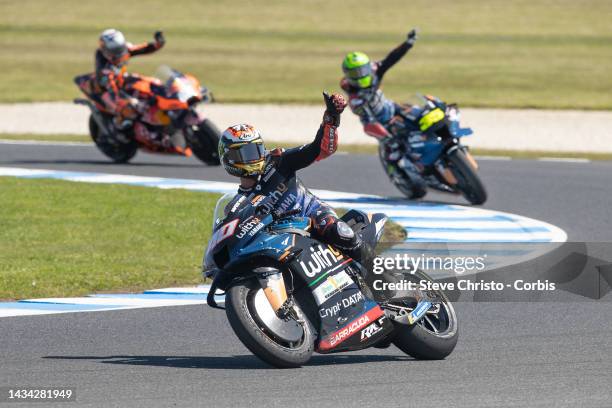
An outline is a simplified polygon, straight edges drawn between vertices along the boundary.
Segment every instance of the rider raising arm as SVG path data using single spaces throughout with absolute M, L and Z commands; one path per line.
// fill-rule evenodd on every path
M 342 68 L 345 76 L 341 81 L 341 86 L 349 95 L 349 106 L 354 113 L 359 116 L 365 131 L 369 135 L 381 139 L 390 136 L 384 127 L 396 113 L 397 105 L 385 97 L 380 87 L 384 74 L 404 56 L 413 46 L 417 38 L 416 29 L 409 32 L 405 41 L 394 49 L 382 61 L 371 62 L 368 56 L 361 52 L 352 52 L 347 54 L 342 64 Z
M 314 162 L 321 160 L 331 155 L 336 151 L 338 138 L 337 129 L 340 123 L 340 115 L 346 104 L 343 97 L 339 95 L 330 96 L 324 92 L 324 97 L 326 105 L 326 110 L 323 117 L 323 121 L 317 132 L 314 141 L 308 144 L 297 147 L 284 151 L 277 148 L 270 153 L 274 156 L 280 156 L 280 160 L 277 166 L 281 172 L 294 172 L 308 166 Z
M 340 116 L 346 104 L 342 95 L 324 95 L 326 108 L 321 125 L 313 142 L 305 145 L 287 150 L 277 149 L 269 152 L 265 149 L 261 135 L 253 126 L 246 124 L 235 125 L 225 130 L 219 144 L 219 155 L 226 171 L 230 174 L 241 178 L 238 193 L 226 208 L 226 214 L 239 207 L 241 203 L 249 201 L 253 203 L 263 196 L 267 198 L 266 206 L 281 212 L 299 209 L 302 215 L 311 219 L 314 234 L 324 242 L 345 250 L 353 256 L 357 256 L 361 243 L 360 237 L 354 233 L 348 225 L 338 218 L 333 209 L 311 193 L 296 176 L 297 171 L 334 153 L 337 146 L 337 128 L 340 123 Z
M 162 48 L 165 43 L 165 39 L 161 31 L 157 31 L 154 35 L 154 41 L 137 45 L 133 45 L 127 42 L 124 36 L 120 31 L 113 29 L 107 29 L 100 36 L 100 44 L 95 55 L 95 77 L 98 84 L 103 91 L 102 99 L 109 110 L 114 113 L 120 116 L 130 101 L 121 98 L 120 93 L 123 80 L 122 76 L 125 71 L 125 66 L 130 58 L 133 56 L 150 54 Z

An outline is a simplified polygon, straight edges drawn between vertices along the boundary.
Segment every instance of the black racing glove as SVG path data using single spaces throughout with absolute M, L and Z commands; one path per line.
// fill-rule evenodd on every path
M 154 34 L 154 39 L 157 46 L 159 48 L 163 47 L 165 43 L 165 39 L 164 35 L 162 31 L 156 31 Z
M 323 123 L 335 126 L 340 126 L 340 117 L 347 104 L 345 99 L 342 95 L 338 94 L 333 94 L 330 96 L 327 92 L 323 92 L 323 95 L 326 106 L 326 110 L 323 119 Z
M 407 38 L 406 42 L 412 47 L 418 38 L 418 30 L 415 28 L 414 28 L 407 34 Z

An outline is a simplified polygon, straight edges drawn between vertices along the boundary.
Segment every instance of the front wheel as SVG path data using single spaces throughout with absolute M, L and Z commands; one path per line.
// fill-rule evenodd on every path
M 447 296 L 439 289 L 428 294 L 428 298 L 435 298 L 434 304 L 420 320 L 412 325 L 394 322 L 395 330 L 393 342 L 403 352 L 417 359 L 424 360 L 442 360 L 452 353 L 458 341 L 458 323 L 455 311 Z M 417 271 L 413 274 L 409 274 L 408 279 L 417 282 L 421 280 L 433 280 L 422 271 Z M 416 300 L 411 303 L 403 301 L 398 306 L 415 308 Z M 388 303 L 394 304 L 393 300 Z
M 96 121 L 92 114 L 89 119 L 89 127 L 90 135 L 96 146 L 102 153 L 111 159 L 116 163 L 126 163 L 134 157 L 138 150 L 138 146 L 132 137 L 123 142 L 114 137 L 106 138 L 103 134 L 102 130 Z M 101 119 L 105 122 L 107 128 L 112 130 L 112 116 L 108 116 L 100 114 Z
M 190 135 L 187 135 L 187 141 L 188 145 L 192 150 L 196 157 L 207 165 L 220 165 L 220 160 L 218 152 L 218 145 L 221 133 L 217 127 L 208 119 L 203 119 Z
M 457 180 L 456 188 L 460 191 L 469 202 L 474 205 L 482 205 L 487 199 L 487 192 L 474 167 L 470 162 L 465 152 L 461 149 L 457 149 L 452 151 L 447 158 L 447 165 Z
M 412 175 L 402 169 L 396 164 L 388 162 L 385 158 L 385 148 L 383 143 L 379 143 L 379 158 L 385 172 L 394 186 L 409 199 L 418 199 L 424 197 L 427 192 L 427 187 L 423 178 L 417 175 Z
M 254 278 L 239 283 L 231 287 L 227 292 L 225 305 L 227 317 L 234 332 L 245 346 L 254 354 L 266 363 L 279 368 L 287 368 L 298 367 L 309 361 L 313 352 L 315 336 L 314 331 L 308 320 L 296 305 L 301 322 L 292 319 L 284 320 L 277 317 L 259 284 Z

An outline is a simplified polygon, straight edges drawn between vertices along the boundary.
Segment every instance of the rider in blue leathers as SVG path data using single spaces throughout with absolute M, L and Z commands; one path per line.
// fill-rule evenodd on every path
M 344 98 L 340 95 L 336 94 L 330 96 L 324 93 L 326 108 L 322 123 L 313 142 L 289 150 L 276 149 L 272 151 L 266 151 L 260 134 L 252 125 L 242 124 L 229 127 L 222 135 L 219 145 L 219 155 L 226 171 L 230 174 L 241 178 L 238 193 L 226 208 L 226 214 L 246 200 L 264 203 L 269 209 L 284 212 L 291 210 L 300 209 L 301 215 L 311 219 L 314 235 L 319 239 L 346 251 L 350 256 L 357 256 L 361 242 L 360 238 L 346 223 L 339 219 L 333 209 L 311 193 L 296 176 L 297 171 L 336 152 L 338 136 L 337 129 L 340 123 L 340 116 L 346 105 Z

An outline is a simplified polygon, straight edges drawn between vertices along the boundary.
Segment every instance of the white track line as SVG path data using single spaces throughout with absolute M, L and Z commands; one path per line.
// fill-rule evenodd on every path
M 479 160 L 501 161 L 508 161 L 512 160 L 512 156 L 501 156 L 483 155 L 476 155 L 475 158 Z
M 573 158 L 553 157 L 541 157 L 536 160 L 543 162 L 557 162 L 578 163 L 590 163 L 591 161 L 590 159 L 584 158 Z
M 408 239 L 405 245 L 410 245 L 411 241 L 441 241 L 450 240 L 455 242 L 492 241 L 519 242 L 566 242 L 567 234 L 556 226 L 537 220 L 513 214 L 456 205 L 419 203 L 370 195 L 323 190 L 312 191 L 335 207 L 362 209 L 367 212 L 383 212 L 408 230 Z M 115 310 L 154 307 L 205 304 L 209 286 L 204 285 L 194 288 L 167 288 L 148 291 L 139 294 L 93 295 L 87 297 L 34 299 L 20 302 L 0 303 L 0 317 Z M 215 192 L 236 192 L 237 183 L 125 175 L 0 167 L 0 176 L 56 179 L 77 182 L 127 184 L 167 189 L 171 188 Z
M 0 139 L 0 144 L 17 145 L 29 145 L 52 146 L 91 146 L 94 144 L 91 142 L 76 142 L 54 141 L 27 140 L 18 140 L 4 139 Z

